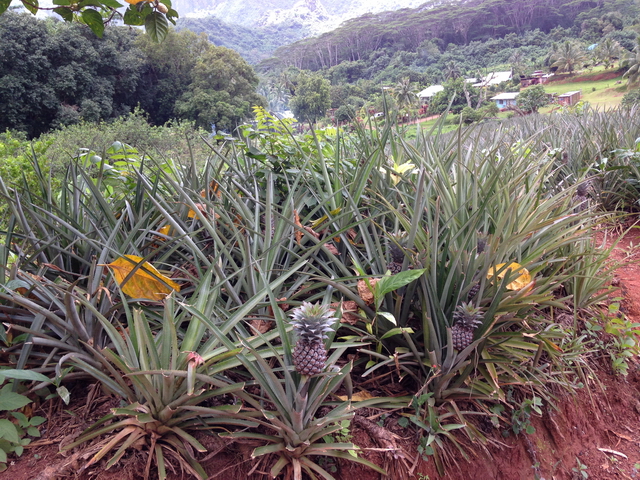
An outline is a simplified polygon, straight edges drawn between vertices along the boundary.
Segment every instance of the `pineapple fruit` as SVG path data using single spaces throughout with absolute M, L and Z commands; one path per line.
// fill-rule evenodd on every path
M 457 306 L 453 315 L 454 324 L 451 330 L 452 333 L 453 347 L 458 350 L 462 350 L 470 345 L 473 341 L 474 330 L 482 323 L 482 311 L 471 303 L 464 302 Z
M 324 370 L 327 357 L 327 351 L 323 342 L 327 337 L 326 333 L 332 330 L 331 325 L 338 319 L 333 316 L 334 312 L 329 306 L 318 303 L 303 302 L 302 306 L 294 309 L 291 314 L 293 327 L 297 340 L 292 354 L 295 368 L 297 372 L 303 375 L 315 375 L 320 373 Z
M 394 243 L 392 243 L 389 249 L 389 253 L 391 257 L 391 261 L 387 264 L 387 268 L 392 275 L 402 272 L 402 267 L 404 260 L 404 254 L 401 247 Z
M 480 289 L 480 283 L 476 282 L 470 289 L 468 293 L 467 299 L 470 300 L 471 300 L 479 293 Z

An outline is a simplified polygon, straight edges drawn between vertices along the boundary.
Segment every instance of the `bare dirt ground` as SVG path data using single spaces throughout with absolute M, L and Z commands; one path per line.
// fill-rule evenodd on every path
M 592 384 L 600 383 L 603 388 L 582 389 L 575 397 L 558 395 L 554 408 L 545 408 L 543 417 L 531 417 L 535 433 L 504 437 L 498 429 L 488 426 L 485 432 L 496 440 L 496 445 L 485 449 L 477 447 L 468 462 L 452 449 L 449 456 L 446 478 L 453 480 L 531 480 L 640 479 L 640 366 L 634 358 L 627 378 L 615 376 L 606 359 L 594 359 Z M 108 471 L 102 463 L 81 471 L 90 456 L 80 453 L 59 454 L 59 446 L 69 443 L 74 436 L 116 406 L 115 400 L 102 394 L 97 387 L 91 387 L 87 393 L 86 385 L 76 387 L 71 393 L 76 402 L 69 406 L 49 401 L 36 407 L 35 413 L 49 418 L 42 428 L 42 437 L 30 445 L 20 459 L 14 459 L 7 471 L 0 473 L 0 479 L 23 480 L 139 480 L 147 454 L 135 452 Z M 410 430 L 401 428 L 392 415 L 384 421 L 384 433 L 375 427 L 380 419 L 380 411 L 364 409 L 352 423 L 353 442 L 364 448 L 363 456 L 387 469 L 390 479 L 401 480 L 410 478 L 435 480 L 439 477 L 432 461 L 425 460 L 416 453 L 417 438 Z M 254 445 L 201 436 L 200 440 L 207 446 L 209 452 L 203 463 L 212 480 L 268 479 L 269 458 L 259 461 L 250 457 Z M 632 228 L 620 241 L 612 254 L 612 261 L 626 262 L 617 271 L 616 283 L 621 289 L 615 294 L 622 298 L 622 311 L 631 321 L 640 322 L 640 229 Z M 335 479 L 340 480 L 378 480 L 384 477 L 359 465 L 346 463 L 336 465 Z M 383 450 L 393 441 L 399 448 L 395 453 Z M 177 472 L 171 475 L 172 479 L 188 479 L 193 477 Z

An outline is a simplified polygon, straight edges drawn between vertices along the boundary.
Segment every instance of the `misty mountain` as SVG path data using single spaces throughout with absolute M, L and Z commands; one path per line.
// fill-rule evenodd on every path
M 252 64 L 269 57 L 279 47 L 312 36 L 333 30 L 346 21 L 367 14 L 418 6 L 424 4 L 426 0 L 390 0 L 386 2 L 375 2 L 367 0 L 245 0 L 241 2 L 234 0 L 173 0 L 173 6 L 181 15 L 176 28 L 184 28 L 199 33 L 204 32 L 214 44 L 234 49 Z M 428 4 L 439 3 L 431 0 Z

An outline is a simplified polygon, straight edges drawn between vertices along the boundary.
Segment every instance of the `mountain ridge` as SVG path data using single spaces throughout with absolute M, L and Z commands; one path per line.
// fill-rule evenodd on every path
M 334 29 L 345 21 L 369 13 L 376 13 L 404 8 L 414 8 L 431 2 L 424 0 L 392 0 L 382 3 L 359 0 L 346 1 L 342 0 L 245 0 L 241 3 L 234 0 L 174 0 L 173 6 L 180 13 L 182 18 L 204 18 L 208 16 L 213 16 L 226 23 L 239 25 L 250 28 L 255 27 L 275 26 L 295 22 L 315 33 L 320 33 Z
M 242 2 L 227 0 L 173 0 L 173 7 L 182 15 L 177 24 L 177 29 L 188 29 L 198 33 L 206 33 L 212 43 L 236 50 L 248 61 L 254 64 L 270 57 L 277 48 L 307 38 L 334 30 L 345 22 L 365 15 L 439 3 L 438 0 L 391 0 L 387 3 L 373 3 L 368 0 L 354 0 L 350 1 L 338 0 L 246 0 Z

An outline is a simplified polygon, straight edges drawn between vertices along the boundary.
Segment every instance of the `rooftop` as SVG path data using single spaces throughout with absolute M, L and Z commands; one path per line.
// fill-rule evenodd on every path
M 504 92 L 506 93 L 501 93 L 493 97 L 491 97 L 491 100 L 514 100 L 519 94 L 519 92 Z
M 508 81 L 512 78 L 512 71 L 505 71 L 503 72 L 492 72 L 482 79 L 482 81 L 473 85 L 475 87 L 481 87 L 499 84 L 503 82 Z
M 563 94 L 559 95 L 559 97 L 568 97 L 582 92 L 578 91 L 571 91 Z
M 423 98 L 429 98 L 440 92 L 444 90 L 444 86 L 440 85 L 433 85 L 426 88 L 417 94 L 418 97 Z

